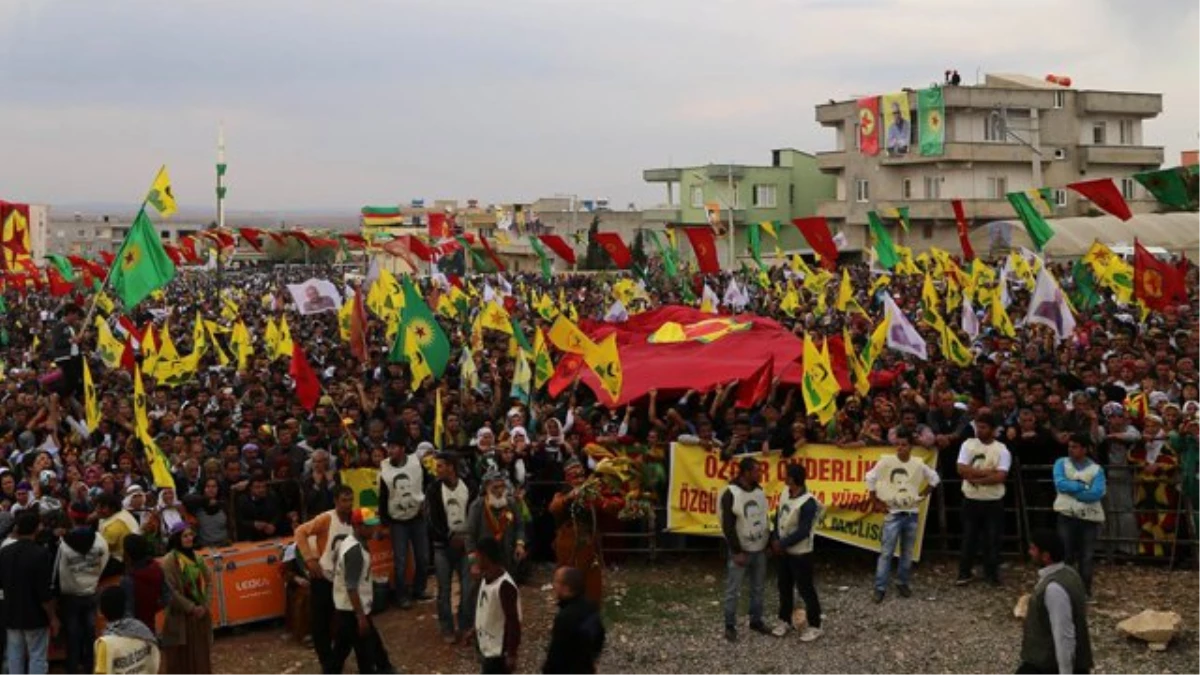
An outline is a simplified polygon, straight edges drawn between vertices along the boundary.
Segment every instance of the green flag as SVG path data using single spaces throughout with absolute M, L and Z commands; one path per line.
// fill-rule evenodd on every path
M 444 373 L 450 357 L 450 343 L 421 294 L 413 285 L 409 277 L 404 275 L 402 282 L 405 303 L 401 313 L 400 322 L 389 358 L 393 362 L 412 362 L 415 355 L 423 367 L 427 367 L 435 381 Z
M 463 235 L 455 237 L 465 252 L 469 252 L 472 262 L 474 271 L 479 272 L 489 273 L 497 271 L 494 265 L 484 259 L 470 244 Z
M 1070 295 L 1072 303 L 1078 311 L 1088 311 L 1098 304 L 1101 298 L 1096 287 L 1096 280 L 1089 266 L 1081 260 L 1077 260 L 1073 263 L 1071 274 L 1074 285 L 1074 290 Z
M 762 225 L 756 222 L 752 223 L 748 231 L 748 239 L 749 249 L 753 259 L 757 264 L 760 270 L 766 269 L 761 257 L 761 233 Z
M 938 156 L 944 153 L 945 134 L 944 125 L 945 114 L 943 90 L 939 87 L 933 87 L 928 89 L 920 90 L 917 95 L 919 127 L 919 151 L 921 156 Z
M 44 257 L 49 260 L 55 266 L 66 281 L 71 282 L 75 281 L 74 267 L 66 257 L 58 254 L 46 254 Z
M 110 284 L 128 311 L 152 292 L 166 285 L 176 275 L 176 269 L 163 246 L 160 236 L 142 209 L 139 213 L 116 256 L 110 274 Z
M 552 277 L 552 265 L 547 253 L 539 240 L 536 236 L 530 235 L 529 240 L 534 251 L 540 260 L 543 277 L 548 280 Z
M 651 230 L 646 230 L 651 238 L 662 259 L 664 267 L 669 277 L 673 278 L 678 275 L 678 266 L 675 257 L 675 251 L 665 247 L 655 231 Z
M 891 271 L 899 262 L 899 257 L 892 240 L 876 211 L 868 211 L 868 217 L 870 229 L 874 242 L 875 250 L 880 264 Z
M 1133 178 L 1143 185 L 1161 203 L 1183 209 L 1191 209 L 1196 207 L 1198 199 L 1197 165 L 1190 165 L 1133 174 Z
M 1054 236 L 1055 232 L 1033 205 L 1026 193 L 1020 192 L 1007 193 L 1008 200 L 1023 223 L 1036 250 L 1040 253 L 1044 248 L 1046 243 Z
M 519 323 L 516 318 L 510 317 L 513 332 L 513 336 L 519 348 L 529 354 L 533 354 L 533 348 L 521 328 Z

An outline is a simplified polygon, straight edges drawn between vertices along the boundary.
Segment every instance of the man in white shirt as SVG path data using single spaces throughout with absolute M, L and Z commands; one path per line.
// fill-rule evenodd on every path
M 1005 495 L 1005 482 L 1011 466 L 1011 454 L 1005 445 L 995 438 L 998 421 L 994 415 L 987 413 L 978 416 L 974 422 L 976 437 L 962 443 L 957 462 L 957 472 L 962 479 L 963 503 L 962 512 L 963 540 L 956 585 L 965 585 L 973 580 L 972 569 L 981 545 L 985 576 L 992 585 L 999 586 L 999 555 L 1004 514 L 1003 499 Z
M 913 553 L 918 532 L 920 503 L 941 482 L 937 472 L 922 461 L 912 457 L 912 431 L 903 430 L 895 434 L 896 455 L 883 455 L 867 474 L 865 481 L 872 501 L 877 511 L 886 511 L 881 542 L 881 550 L 877 562 L 874 586 L 874 602 L 882 602 L 887 589 L 891 572 L 891 562 L 898 541 L 901 546 L 897 589 L 901 597 L 911 597 L 910 583 Z

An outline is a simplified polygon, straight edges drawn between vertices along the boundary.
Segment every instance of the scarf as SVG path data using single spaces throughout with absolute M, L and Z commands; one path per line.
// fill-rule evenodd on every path
M 484 510 L 486 520 L 488 527 L 496 541 L 501 541 L 508 527 L 512 522 L 514 517 L 511 510 L 507 508 L 502 509 L 502 515 L 498 518 L 491 507 L 486 502 L 486 494 L 482 505 Z
M 183 577 L 184 593 L 188 600 L 195 604 L 206 607 L 208 606 L 208 589 L 205 583 L 203 561 L 195 556 L 194 550 L 174 549 L 172 553 Z

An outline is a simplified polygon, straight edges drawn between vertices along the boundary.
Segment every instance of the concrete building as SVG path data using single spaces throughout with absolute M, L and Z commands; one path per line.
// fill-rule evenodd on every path
M 772 150 L 771 165 L 717 164 L 676 168 L 656 168 L 644 170 L 643 178 L 646 182 L 664 184 L 666 201 L 643 211 L 643 221 L 661 227 L 667 225 L 703 225 L 708 223 L 705 205 L 714 202 L 721 206 L 721 222 L 728 223 L 731 209 L 733 218 L 733 236 L 725 235 L 721 244 L 723 265 L 730 265 L 730 245 L 735 259 L 747 259 L 747 224 L 765 221 L 781 221 L 787 225 L 778 229 L 784 250 L 808 252 L 808 248 L 797 230 L 789 224 L 792 218 L 815 215 L 818 203 L 835 198 L 835 178 L 820 172 L 816 156 L 790 148 Z M 773 246 L 770 242 L 764 242 L 765 247 Z
M 834 149 L 817 155 L 818 168 L 836 180 L 836 196 L 820 204 L 816 212 L 828 218 L 833 228 L 844 227 L 851 242 L 864 242 L 868 211 L 908 205 L 913 229 L 896 235 L 904 243 L 919 249 L 952 245 L 956 240 L 951 199 L 962 199 L 966 216 L 977 225 L 990 221 L 1016 219 L 1005 193 L 1040 187 L 1054 187 L 1054 218 L 1100 214 L 1092 204 L 1064 186 L 1077 180 L 1112 177 L 1135 213 L 1154 211 L 1155 199 L 1130 177 L 1135 172 L 1157 168 L 1163 163 L 1164 148 L 1143 144 L 1143 122 L 1162 113 L 1162 94 L 1075 89 L 1021 75 L 988 74 L 981 86 L 945 86 L 945 149 L 941 156 L 923 156 L 916 152 L 916 91 L 907 90 L 913 125 L 912 152 L 899 156 L 861 154 L 859 145 L 857 97 L 815 106 L 816 121 L 834 131 Z
M 112 215 L 75 212 L 69 215 L 57 214 L 47 220 L 44 252 L 70 255 L 96 256 L 102 250 L 114 252 L 120 247 L 132 223 L 133 215 Z M 183 236 L 196 233 L 208 227 L 209 221 L 191 220 L 184 218 L 174 217 L 170 219 L 160 219 L 155 225 L 163 240 L 175 243 Z

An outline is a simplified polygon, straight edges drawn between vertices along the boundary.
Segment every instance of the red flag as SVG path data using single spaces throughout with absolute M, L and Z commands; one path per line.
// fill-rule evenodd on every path
M 132 334 L 127 333 L 124 342 L 124 348 L 122 352 L 120 365 L 122 369 L 126 370 L 132 374 L 135 372 L 136 366 L 135 348 L 133 343 Z
M 698 262 L 700 272 L 708 274 L 715 274 L 720 272 L 720 266 L 717 256 L 715 237 L 712 230 L 707 227 L 686 227 L 681 228 L 689 240 Z
M 307 233 L 300 231 L 290 231 L 283 233 L 286 236 L 290 236 L 301 242 L 305 246 L 309 248 L 316 248 L 317 246 L 311 237 Z
M 296 385 L 296 392 L 298 399 L 304 408 L 310 412 L 314 410 L 319 400 L 321 391 L 319 382 L 315 373 L 307 361 L 299 341 L 294 344 L 289 373 Z
M 269 231 L 265 233 L 272 238 L 276 245 L 281 246 L 285 246 L 285 239 L 283 235 L 278 232 Z
M 1151 309 L 1162 311 L 1173 301 L 1185 292 L 1183 279 L 1179 275 L 1178 267 L 1158 259 L 1141 245 L 1135 237 L 1134 276 L 1134 297 L 1140 300 Z
M 316 248 L 337 248 L 339 245 L 338 240 L 333 238 L 325 238 L 315 237 L 310 239 Z
M 186 260 L 190 263 L 197 263 L 199 259 L 196 252 L 195 245 L 195 237 L 192 235 L 186 235 L 179 238 L 180 248 Z M 110 266 L 113 263 L 109 262 Z
M 499 272 L 503 272 L 507 269 L 503 263 L 494 252 L 486 238 L 480 233 L 479 239 L 486 253 Z
M 842 392 L 847 393 L 853 390 L 849 363 L 842 335 L 834 334 L 827 337 L 831 368 Z
M 351 234 L 343 234 L 340 235 L 342 239 L 349 248 L 358 249 L 366 249 L 366 240 L 361 235 Z
M 445 238 L 450 236 L 450 229 L 447 224 L 446 213 L 428 213 L 428 234 L 430 238 L 435 240 Z
M 858 115 L 859 150 L 862 154 L 873 156 L 879 153 L 879 138 L 880 100 L 878 96 L 859 99 L 857 103 Z
M 607 232 L 597 232 L 595 235 L 595 240 L 607 253 L 619 269 L 628 269 L 632 261 L 631 253 L 626 245 L 617 233 Z
M 965 217 L 962 201 L 959 198 L 952 200 L 952 207 L 954 212 L 960 245 L 962 249 L 965 263 L 975 259 L 975 254 L 969 238 L 968 224 Z
M 571 386 L 584 367 L 584 361 L 582 356 L 577 354 L 566 354 L 557 363 L 554 374 L 547 383 L 547 391 L 552 398 L 557 398 L 562 391 Z
M 175 265 L 181 265 L 183 262 L 183 258 L 182 253 L 179 248 L 169 243 L 163 242 L 164 251 Z
M 106 265 L 111 266 L 115 260 L 115 254 L 112 252 L 103 250 L 98 253 L 104 261 Z
M 1111 178 L 1101 178 L 1071 183 L 1067 186 L 1089 200 L 1099 208 L 1125 221 L 1131 219 L 1133 215 L 1119 190 Z
M 244 228 L 239 228 L 238 231 L 242 238 L 248 243 L 257 251 L 261 252 L 262 248 L 262 238 L 263 234 L 262 230 L 246 227 Z
M 427 262 L 432 261 L 433 256 L 433 252 L 427 245 L 414 235 L 402 235 L 384 244 L 381 248 L 387 253 L 401 257 L 406 258 L 410 255 L 414 255 L 422 261 Z
M 60 297 L 70 294 L 73 289 L 73 284 L 67 281 L 55 267 L 51 266 L 46 268 L 46 275 L 49 283 L 51 296 Z
M 570 265 L 576 265 L 576 257 L 574 251 L 561 236 L 554 234 L 549 234 L 545 235 L 538 235 L 538 238 L 556 254 Z
M 350 320 L 350 345 L 351 353 L 363 363 L 368 363 L 369 358 L 367 340 L 367 318 L 363 303 L 363 292 L 357 292 L 354 298 Z
M 764 364 L 760 367 L 748 378 L 744 379 L 739 383 L 735 403 L 735 408 L 751 408 L 766 397 L 770 390 L 773 377 L 774 355 L 772 354 Z
M 838 251 L 825 217 L 820 216 L 794 219 L 793 223 L 799 230 L 812 249 L 820 258 L 821 265 L 831 271 L 835 269 L 838 255 Z

